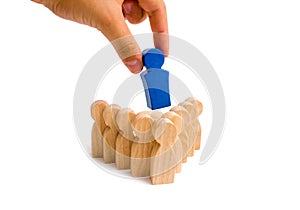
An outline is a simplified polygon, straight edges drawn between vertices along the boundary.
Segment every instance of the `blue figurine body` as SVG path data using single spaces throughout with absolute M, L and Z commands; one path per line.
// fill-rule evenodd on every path
M 148 107 L 153 110 L 170 106 L 171 104 L 169 92 L 169 72 L 160 68 L 164 62 L 164 56 L 161 50 L 155 48 L 151 48 L 143 51 L 143 60 L 144 66 L 148 69 L 140 74 L 142 79 L 146 97 Z

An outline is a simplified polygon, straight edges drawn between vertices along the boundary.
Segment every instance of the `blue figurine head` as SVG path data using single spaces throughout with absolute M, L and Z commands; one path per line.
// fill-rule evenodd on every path
M 143 63 L 144 65 L 147 69 L 152 68 L 156 68 L 160 69 L 164 63 L 165 57 L 164 59 L 164 55 L 162 51 L 156 48 L 149 48 L 151 49 L 147 49 L 142 52 L 143 56 Z

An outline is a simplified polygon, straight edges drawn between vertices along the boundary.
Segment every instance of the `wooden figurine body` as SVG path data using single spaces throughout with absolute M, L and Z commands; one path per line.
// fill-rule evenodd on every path
M 95 158 L 99 158 L 103 157 L 103 139 L 101 134 L 100 133 L 97 125 L 96 122 L 94 122 L 92 128 L 91 141 L 91 145 L 92 157 Z
M 176 142 L 177 145 L 175 146 L 176 151 L 178 150 L 182 151 L 182 145 L 181 141 L 179 137 L 183 129 L 182 119 L 183 118 L 176 113 L 177 112 L 170 111 L 166 113 L 165 112 L 164 117 L 172 121 L 175 126 L 176 126 L 177 134 L 178 138 Z M 177 173 L 181 172 L 182 164 L 182 158 L 183 157 L 181 157 L 176 166 L 176 173 Z M 182 156 L 182 153 L 181 155 Z
M 130 165 L 131 149 L 135 136 L 134 138 L 132 127 L 132 124 L 136 116 L 136 114 L 130 109 L 121 109 L 116 116 L 116 122 L 118 126 L 119 130 L 119 133 L 116 140 L 116 165 L 117 169 L 130 169 Z
M 92 143 L 91 141 L 92 157 L 95 158 L 102 158 L 103 156 L 103 137 L 104 131 L 106 127 L 103 117 L 103 112 L 104 110 L 108 105 L 105 101 L 99 100 L 93 103 L 91 107 L 91 115 L 95 122 L 94 122 L 92 130 Z
M 150 116 L 149 114 L 141 113 L 139 113 L 136 117 L 133 123 L 133 130 L 136 136 L 135 142 L 133 142 L 131 150 L 131 172 L 132 176 L 137 177 L 142 177 L 149 176 L 150 174 L 150 163 L 151 153 L 154 143 L 154 138 L 152 134 L 152 128 L 153 120 Z
M 180 133 L 179 134 L 179 138 L 181 142 L 182 146 L 182 163 L 186 163 L 187 161 L 187 157 L 192 147 L 193 149 L 193 145 L 192 145 L 190 140 L 189 139 L 190 134 L 188 125 L 189 127 L 190 118 L 191 118 L 190 114 L 184 107 L 180 106 L 174 106 L 170 111 L 177 113 L 182 119 L 182 128 Z
M 196 131 L 193 126 L 192 124 L 193 120 L 194 119 L 196 114 L 194 106 L 191 102 L 187 101 L 183 101 L 185 102 L 178 104 L 183 107 L 189 112 L 190 116 L 189 120 L 186 123 L 186 132 L 189 134 L 188 139 L 189 149 L 188 156 L 190 157 L 194 155 L 195 146 L 196 138 Z
M 118 135 L 118 131 L 116 123 L 116 116 L 120 108 L 118 105 L 109 105 L 105 108 L 103 112 L 103 116 L 106 126 L 103 136 L 103 159 L 105 163 L 115 163 L 116 139 Z
M 200 123 L 198 119 L 198 116 L 200 116 L 203 110 L 203 106 L 201 102 L 195 98 L 191 97 L 185 100 L 193 104 L 195 110 L 196 116 L 192 119 L 191 123 L 193 127 L 196 131 L 195 144 L 195 150 L 199 150 L 200 149 L 201 141 L 201 127 Z
M 193 124 L 194 124 L 195 127 L 194 128 L 196 131 L 196 137 L 195 146 L 195 150 L 200 150 L 201 144 L 201 136 L 202 132 L 201 125 L 198 119 L 196 119 Z
M 175 177 L 176 169 L 182 158 L 182 152 L 181 143 L 178 137 L 179 132 L 176 127 L 181 127 L 179 126 L 175 126 L 173 122 L 167 118 L 161 118 L 154 124 L 153 129 L 153 134 L 155 138 L 155 144 L 152 150 L 152 155 L 150 168 L 150 172 L 151 180 L 152 184 L 164 184 L 173 183 Z

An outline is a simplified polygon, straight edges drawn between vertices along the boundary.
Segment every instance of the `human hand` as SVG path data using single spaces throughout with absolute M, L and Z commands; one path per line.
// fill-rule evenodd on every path
M 104 35 L 112 44 L 123 62 L 132 73 L 139 73 L 143 67 L 141 52 L 138 45 L 134 39 L 124 19 L 126 19 L 131 23 L 136 24 L 142 22 L 148 15 L 150 22 L 151 28 L 154 35 L 154 43 L 155 47 L 163 51 L 166 57 L 168 54 L 169 45 L 168 40 L 168 28 L 166 10 L 163 0 L 31 0 L 42 4 L 51 10 L 53 13 L 62 18 L 90 26 L 96 28 L 101 31 Z

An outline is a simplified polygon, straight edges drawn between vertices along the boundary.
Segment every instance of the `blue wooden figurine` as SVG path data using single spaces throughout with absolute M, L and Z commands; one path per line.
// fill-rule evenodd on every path
M 146 98 L 148 107 L 153 110 L 170 106 L 171 104 L 169 92 L 169 72 L 160 68 L 164 62 L 164 55 L 161 50 L 154 48 L 150 48 L 152 49 L 147 49 L 143 51 L 143 61 L 144 65 L 147 69 L 140 74 L 143 84 L 145 91 Z

